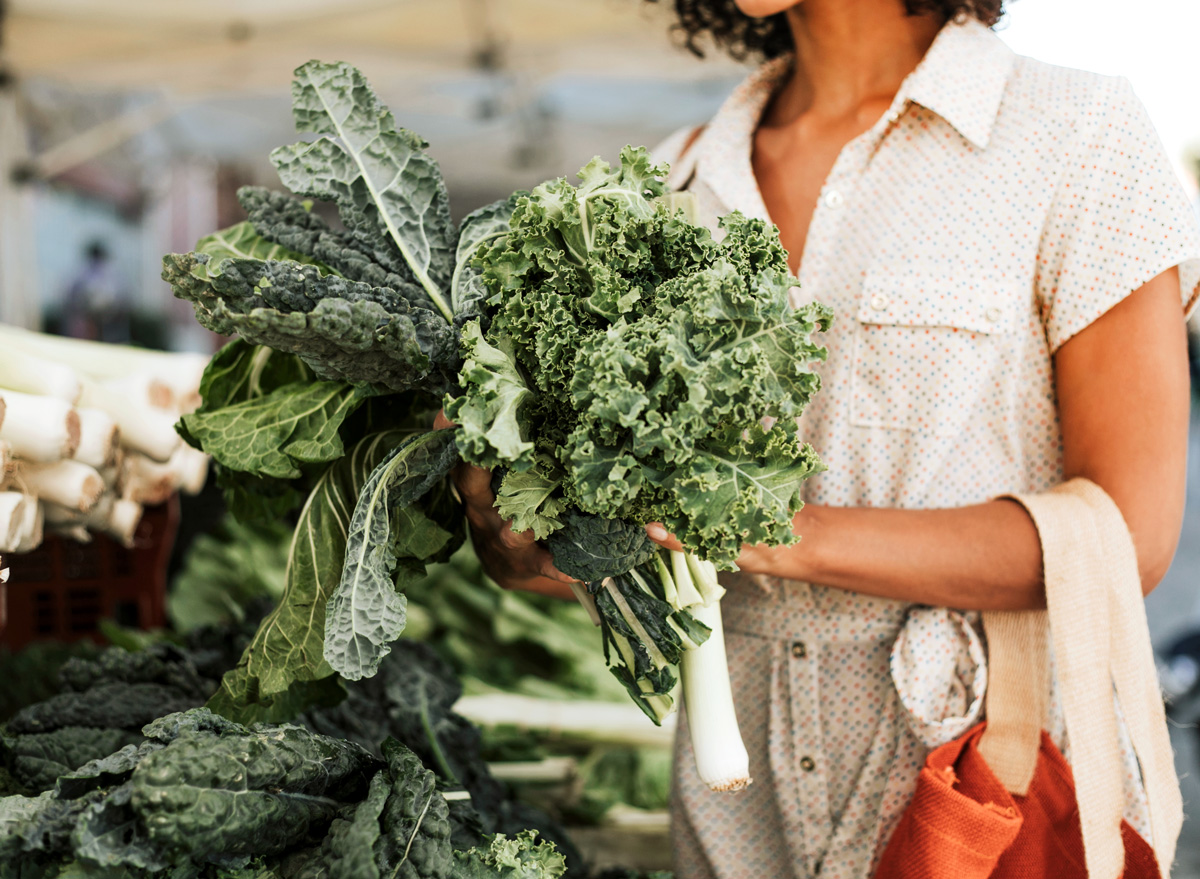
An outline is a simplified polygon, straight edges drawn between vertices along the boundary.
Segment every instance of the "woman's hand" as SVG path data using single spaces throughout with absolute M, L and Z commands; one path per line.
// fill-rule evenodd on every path
M 453 471 L 452 477 L 464 505 L 474 547 L 486 573 L 504 589 L 518 589 L 568 599 L 575 598 L 571 588 L 572 579 L 555 568 L 550 553 L 536 542 L 532 531 L 513 532 L 510 520 L 502 519 L 494 507 L 495 497 L 491 489 L 491 471 L 462 462 Z M 454 426 L 440 410 L 434 422 L 435 430 Z
M 817 527 L 818 516 L 816 506 L 808 503 L 793 519 L 793 531 L 806 537 L 801 543 L 785 547 L 744 544 L 736 561 L 739 570 L 745 573 L 803 580 L 811 579 L 811 553 L 807 552 L 812 543 L 805 545 Z M 660 523 L 651 523 L 646 526 L 646 531 L 651 540 L 672 551 L 686 551 L 680 542 Z

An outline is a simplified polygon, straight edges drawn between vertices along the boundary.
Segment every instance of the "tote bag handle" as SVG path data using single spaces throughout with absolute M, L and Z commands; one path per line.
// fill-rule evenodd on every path
M 982 614 L 989 652 L 989 682 L 986 700 L 987 726 L 978 748 L 992 770 L 1010 792 L 1024 796 L 1034 772 L 1050 694 L 1049 650 L 1052 646 L 1063 705 L 1088 873 L 1090 879 L 1118 879 L 1125 863 L 1120 826 L 1124 803 L 1116 701 L 1120 704 L 1146 788 L 1150 814 L 1152 844 L 1165 879 L 1169 871 L 1182 822 L 1182 803 L 1151 646 L 1135 550 L 1120 510 L 1104 491 L 1086 479 L 1073 479 L 1044 494 L 1011 496 L 1032 516 L 1041 540 L 1047 601 L 1046 611 L 988 612 Z

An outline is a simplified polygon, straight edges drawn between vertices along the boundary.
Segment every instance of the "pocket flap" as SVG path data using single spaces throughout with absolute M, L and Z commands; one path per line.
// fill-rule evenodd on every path
M 915 277 L 874 269 L 865 279 L 857 316 L 859 323 L 876 325 L 956 328 L 983 334 L 1009 333 L 1015 331 L 1019 311 L 1025 298 L 1014 283 L 965 274 L 952 277 Z

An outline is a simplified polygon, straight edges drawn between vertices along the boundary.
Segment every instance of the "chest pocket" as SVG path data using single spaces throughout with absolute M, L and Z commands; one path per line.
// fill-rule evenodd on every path
M 866 277 L 856 317 L 852 385 L 851 420 L 855 425 L 912 431 L 944 437 L 958 436 L 971 419 L 1003 417 L 1005 403 L 1011 392 L 1009 377 L 1014 354 L 1016 330 L 1024 296 L 1013 283 L 962 277 L 900 277 L 876 270 Z

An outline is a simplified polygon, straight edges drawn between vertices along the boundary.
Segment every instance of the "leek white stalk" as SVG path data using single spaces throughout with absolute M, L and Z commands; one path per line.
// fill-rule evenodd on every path
M 702 780 L 714 791 L 735 791 L 743 789 L 751 783 L 748 754 L 740 735 L 731 691 L 719 601 L 708 605 L 698 605 L 689 609 L 692 616 L 710 629 L 711 635 L 700 647 L 683 652 L 681 675 L 684 694 L 684 703 L 697 770 Z
M 166 501 L 180 485 L 180 474 L 169 462 L 161 463 L 152 460 L 143 455 L 130 453 L 126 456 L 123 466 L 123 471 L 119 481 L 123 498 L 147 505 L 155 505 Z
M 0 491 L 0 552 L 15 552 L 18 546 L 25 527 L 27 512 L 26 505 L 37 505 L 36 499 L 17 491 Z
M 31 395 L 15 391 L 5 390 L 0 392 L 7 406 L 6 416 L 0 426 L 0 439 L 8 443 L 14 457 L 28 461 L 42 463 L 72 457 L 80 442 L 80 417 L 69 403 L 57 398 Z
M 0 350 L 6 351 L 15 349 L 71 367 L 80 375 L 102 380 L 122 377 L 139 372 L 151 373 L 175 388 L 179 396 L 190 387 L 198 388 L 200 374 L 210 358 L 200 354 L 157 351 L 122 345 L 48 335 L 0 324 Z
M 687 562 L 687 554 L 676 551 L 670 551 L 671 565 L 671 572 L 677 597 L 677 603 L 673 605 L 678 609 L 688 609 L 694 606 L 704 604 L 704 599 L 693 581 L 693 576 Z
M 74 370 L 64 364 L 30 354 L 17 348 L 7 347 L 0 357 L 0 388 L 40 396 L 50 396 L 72 405 L 76 403 L 81 391 L 79 379 Z
M 176 471 L 176 483 L 180 490 L 189 495 L 198 495 L 203 488 L 207 479 L 210 456 L 182 442 L 168 463 Z
M 36 498 L 30 497 L 31 503 L 26 504 L 23 527 L 14 552 L 22 553 L 31 551 L 41 545 L 44 534 L 44 523 L 43 506 Z
M 97 382 L 84 380 L 80 406 L 101 409 L 111 417 L 120 431 L 122 444 L 157 461 L 167 461 L 182 441 L 174 429 L 176 418 L 174 414 L 137 401 L 127 399 Z
M 710 606 L 721 599 L 726 591 L 719 583 L 715 566 L 710 562 L 703 561 L 690 553 L 684 553 L 687 566 L 695 586 L 702 598 L 702 603 L 706 606 Z
M 26 487 L 30 493 L 40 498 L 82 513 L 88 512 L 96 505 L 104 490 L 103 480 L 93 468 L 74 460 L 63 460 L 45 464 L 27 464 L 22 462 L 17 471 L 17 477 Z
M 118 378 L 104 380 L 102 384 L 108 390 L 118 395 L 155 409 L 169 410 L 173 412 L 177 410 L 177 403 L 175 393 L 169 385 L 150 373 L 140 372 Z
M 86 514 L 52 503 L 45 503 L 45 521 L 63 533 L 64 528 L 81 528 L 110 535 L 128 547 L 132 545 L 134 535 L 142 517 L 143 507 L 138 503 L 116 497 L 110 493 L 105 493 L 93 508 Z
M 80 420 L 80 441 L 73 457 L 77 461 L 99 470 L 110 465 L 115 457 L 119 439 L 119 432 L 113 419 L 103 410 L 88 408 L 76 409 Z

